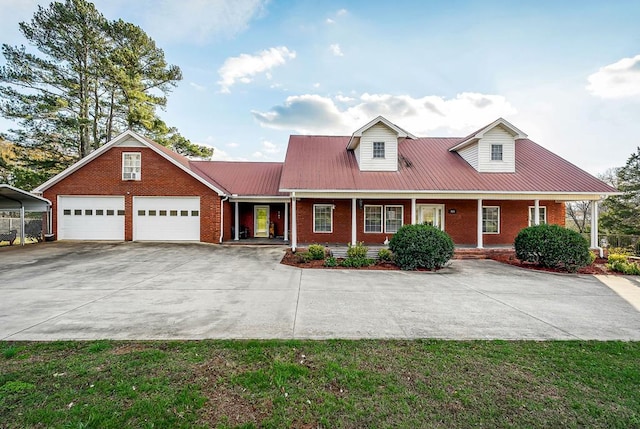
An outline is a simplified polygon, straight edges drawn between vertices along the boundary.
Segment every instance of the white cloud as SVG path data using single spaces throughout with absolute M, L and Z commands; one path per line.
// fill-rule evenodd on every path
M 355 100 L 354 98 L 346 96 L 340 94 L 336 96 L 335 95 L 335 100 L 344 103 L 349 103 Z
M 312 86 L 315 88 L 319 88 L 321 84 L 318 82 L 314 83 Z
M 266 158 L 264 154 L 262 152 L 258 151 L 257 151 L 253 153 L 252 152 L 252 157 L 258 159 L 264 159 Z
M 194 82 L 189 82 L 189 85 L 195 89 L 195 90 L 200 91 L 205 91 L 206 89 L 206 87 L 202 85 L 200 85 Z
M 231 37 L 245 30 L 251 20 L 261 15 L 267 2 L 266 0 L 183 0 L 179 1 L 169 0 L 146 0 L 144 11 L 141 18 L 145 23 L 144 27 L 159 40 L 168 42 L 193 41 L 200 43 L 205 43 L 217 37 Z
M 269 141 L 265 140 L 262 143 L 262 147 L 264 152 L 266 153 L 273 154 L 278 153 L 280 152 L 280 148 L 275 144 Z
M 331 98 L 310 94 L 288 97 L 282 105 L 276 106 L 267 112 L 251 111 L 255 118 L 264 127 L 287 130 L 304 134 L 349 134 L 378 115 L 382 115 L 411 132 L 420 135 L 429 135 L 435 130 L 451 134 L 459 135 L 489 123 L 500 117 L 516 114 L 516 110 L 503 96 L 474 93 L 462 93 L 451 99 L 446 99 L 439 96 L 426 96 L 418 99 L 407 95 L 371 94 L 364 93 L 360 96 L 356 104 L 340 109 Z
M 335 44 L 331 44 L 329 48 L 333 55 L 342 57 L 344 54 L 341 49 L 340 45 L 337 43 Z
M 231 143 L 227 143 L 226 146 L 231 148 L 235 148 L 240 146 L 240 144 L 235 142 L 229 142 Z
M 249 160 L 245 157 L 240 157 L 234 156 L 218 147 L 214 147 L 214 151 L 213 155 L 211 159 L 214 161 L 246 161 Z
M 327 18 L 325 22 L 328 24 L 335 24 L 335 20 L 331 19 L 332 18 Z
M 624 58 L 614 63 L 603 67 L 588 77 L 589 84 L 586 89 L 596 96 L 603 98 L 623 98 L 640 96 L 640 54 L 632 58 Z
M 348 14 L 348 13 L 347 9 L 343 9 L 345 8 L 341 9 L 336 12 L 336 16 L 344 16 Z
M 279 47 L 273 47 L 262 51 L 254 55 L 242 54 L 240 56 L 227 58 L 222 66 L 218 71 L 221 78 L 217 83 L 221 86 L 221 90 L 224 94 L 230 92 L 229 88 L 237 82 L 250 83 L 255 75 L 266 72 L 275 67 L 285 64 L 287 61 L 296 57 L 295 51 L 290 51 L 287 47 L 281 46 Z

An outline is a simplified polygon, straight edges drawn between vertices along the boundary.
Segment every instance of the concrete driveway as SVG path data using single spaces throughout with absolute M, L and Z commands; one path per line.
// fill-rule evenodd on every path
M 197 244 L 115 243 L 85 243 L 58 242 L 15 248 L 0 248 L 0 340 L 115 339 L 290 338 L 426 338 L 473 339 L 609 339 L 640 340 L 640 312 L 594 276 L 560 275 L 527 271 L 490 261 L 454 261 L 450 267 L 436 273 L 330 270 L 303 270 L 278 264 L 284 250 L 278 247 L 250 247 Z

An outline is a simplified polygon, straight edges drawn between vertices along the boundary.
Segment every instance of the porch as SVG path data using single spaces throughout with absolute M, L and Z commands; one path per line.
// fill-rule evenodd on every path
M 237 198 L 230 199 L 231 223 L 226 225 L 230 234 L 225 236 L 225 243 L 234 242 L 238 244 L 286 244 L 289 239 L 289 205 L 288 198 L 278 197 L 256 198 Z

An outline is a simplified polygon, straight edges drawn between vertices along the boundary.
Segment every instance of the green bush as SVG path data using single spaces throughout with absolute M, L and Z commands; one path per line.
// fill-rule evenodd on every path
M 452 258 L 454 251 L 454 243 L 448 234 L 435 227 L 428 225 L 404 225 L 394 235 L 389 244 L 389 248 L 393 253 L 395 258 L 395 262 L 402 270 L 414 270 L 418 268 L 435 269 L 441 268 Z
M 297 255 L 298 261 L 300 263 L 307 263 L 309 262 L 313 259 L 310 253 L 308 252 L 299 252 L 295 255 Z
M 312 260 L 321 260 L 325 258 L 325 247 L 319 244 L 311 244 L 308 249 L 308 252 Z
M 359 242 L 355 244 L 348 243 L 347 258 L 360 258 L 362 259 L 367 258 L 368 247 L 363 244 L 363 242 Z
M 634 252 L 635 256 L 640 256 L 640 240 L 639 240 L 635 243 L 634 248 Z
M 324 266 L 329 267 L 335 267 L 339 264 L 338 263 L 335 257 L 331 256 L 330 256 L 325 259 Z
M 341 261 L 340 265 L 344 267 L 355 268 L 370 266 L 374 264 L 375 260 L 364 257 L 348 257 Z
M 608 257 L 608 261 L 607 266 L 610 270 L 618 272 L 629 275 L 640 275 L 640 267 L 637 263 L 633 262 L 629 262 L 627 256 L 623 254 L 610 254 Z
M 378 252 L 377 256 L 380 261 L 384 261 L 389 262 L 393 260 L 393 255 L 391 251 L 389 249 L 385 248 L 381 248 Z
M 555 225 L 543 224 L 522 229 L 515 238 L 514 246 L 517 258 L 523 261 L 534 263 L 543 267 L 554 268 L 562 268 L 575 273 L 579 268 L 589 265 L 591 258 L 589 244 L 586 239 L 577 232 Z

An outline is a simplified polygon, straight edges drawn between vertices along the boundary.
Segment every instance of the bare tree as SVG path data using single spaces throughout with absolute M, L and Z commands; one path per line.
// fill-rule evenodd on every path
M 567 215 L 573 222 L 576 228 L 579 233 L 583 233 L 587 232 L 590 226 L 591 220 L 591 206 L 592 202 L 588 200 L 584 201 L 574 201 L 566 203 L 566 211 Z

